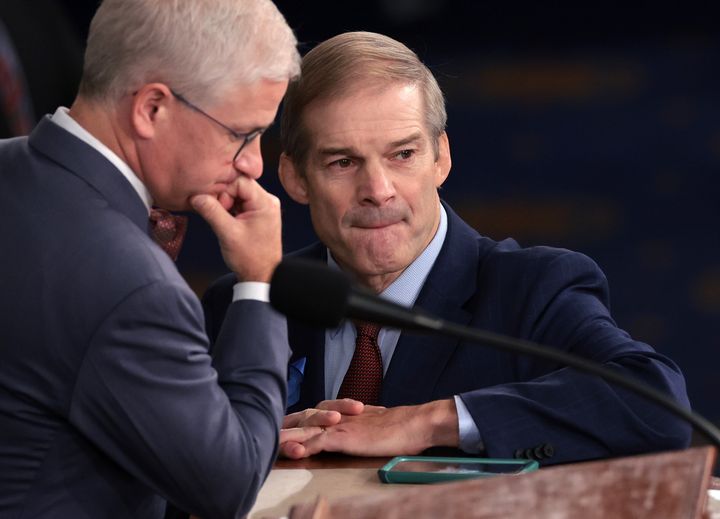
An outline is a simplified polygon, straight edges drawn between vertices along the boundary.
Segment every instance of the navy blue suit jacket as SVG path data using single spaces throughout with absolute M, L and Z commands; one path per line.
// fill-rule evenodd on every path
M 402 333 L 384 378 L 380 404 L 387 406 L 418 404 L 460 394 L 480 431 L 487 455 L 492 457 L 535 456 L 545 464 L 686 447 L 691 436 L 688 425 L 633 394 L 611 386 L 601 380 L 549 362 L 508 353 L 454 339 Z M 497 242 L 478 234 L 445 205 L 448 216 L 447 236 L 440 253 L 416 301 L 417 306 L 452 322 L 533 341 L 600 362 L 649 384 L 689 406 L 683 376 L 674 363 L 618 328 L 610 316 L 607 280 L 596 264 L 584 255 L 566 250 L 546 247 L 520 248 L 514 240 Z M 290 411 L 311 407 L 324 399 L 324 332 L 289 320 L 289 337 L 294 359 L 307 358 L 299 401 Z M 232 279 L 225 277 L 217 281 L 203 299 L 211 337 L 221 321 Z M 297 253 L 324 261 L 327 249 L 319 243 Z
M 0 141 L 0 234 L 4 242 L 0 255 L 0 517 L 162 518 L 166 499 L 202 517 L 237 517 L 248 511 L 273 462 L 286 398 L 286 373 L 289 356 L 285 321 L 265 303 L 245 301 L 232 302 L 210 358 L 201 305 L 168 256 L 147 236 L 148 211 L 126 179 L 103 155 L 45 118 L 29 137 Z

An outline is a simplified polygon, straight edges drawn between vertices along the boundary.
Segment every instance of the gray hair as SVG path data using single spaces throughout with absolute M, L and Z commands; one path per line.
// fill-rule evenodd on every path
M 162 82 L 189 98 L 211 103 L 217 101 L 229 88 L 238 84 L 250 84 L 262 79 L 279 81 L 291 79 L 298 75 L 300 58 L 296 48 L 297 40 L 281 14 L 271 0 L 104 0 L 91 22 L 80 89 L 80 94 L 93 99 L 115 100 L 151 82 Z
M 346 95 L 369 86 L 398 82 L 417 85 L 422 93 L 425 106 L 425 122 L 437 154 L 438 139 L 445 130 L 447 117 L 443 94 L 434 76 L 413 51 L 398 41 L 380 34 L 368 32 L 348 32 L 333 37 L 321 43 L 306 54 L 302 61 L 301 76 L 299 80 L 290 84 L 285 98 L 281 119 L 281 142 L 283 150 L 298 168 L 303 171 L 310 145 L 308 133 L 302 122 L 303 111 L 312 102 Z

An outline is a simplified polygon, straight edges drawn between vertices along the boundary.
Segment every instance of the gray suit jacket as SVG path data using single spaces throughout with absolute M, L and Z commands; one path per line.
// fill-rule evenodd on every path
M 166 254 L 147 236 L 147 210 L 128 182 L 101 154 L 45 118 L 28 138 L 0 141 L 0 231 L 4 244 L 0 251 L 0 517 L 153 518 L 162 517 L 166 499 L 202 517 L 234 517 L 247 513 L 274 460 L 286 395 L 285 378 L 289 354 L 285 321 L 266 304 L 250 300 L 232 303 L 210 358 L 201 305 Z

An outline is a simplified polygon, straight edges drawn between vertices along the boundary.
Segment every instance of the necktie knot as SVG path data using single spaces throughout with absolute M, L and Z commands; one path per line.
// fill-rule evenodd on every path
M 177 259 L 187 228 L 187 216 L 175 215 L 166 210 L 157 208 L 152 208 L 150 212 L 149 223 L 151 238 L 175 261 Z
M 359 338 L 362 337 L 377 341 L 381 327 L 382 326 L 372 323 L 360 322 L 356 324 L 357 337 Z

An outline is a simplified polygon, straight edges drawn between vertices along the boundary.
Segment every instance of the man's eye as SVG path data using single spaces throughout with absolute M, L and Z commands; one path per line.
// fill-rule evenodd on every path
M 331 166 L 337 166 L 341 168 L 346 168 L 351 167 L 352 163 L 351 159 L 347 158 L 343 158 L 335 161 L 331 163 Z
M 409 150 L 403 150 L 397 153 L 396 156 L 401 159 L 404 160 L 410 159 L 413 155 L 414 154 L 414 150 L 407 149 Z

